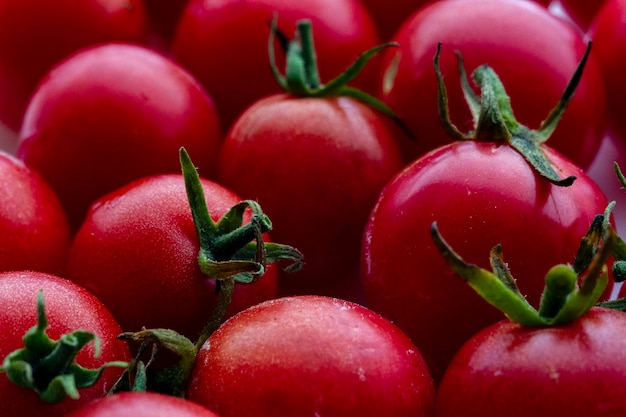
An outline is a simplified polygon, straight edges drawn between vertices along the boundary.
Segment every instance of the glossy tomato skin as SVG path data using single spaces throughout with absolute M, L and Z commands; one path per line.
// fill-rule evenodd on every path
M 282 295 L 314 293 L 349 298 L 358 297 L 358 279 L 360 240 L 365 223 L 382 187 L 403 165 L 396 138 L 383 116 L 361 103 L 350 98 L 297 98 L 286 95 L 275 95 L 259 101 L 249 108 L 236 122 L 227 135 L 220 153 L 217 180 L 245 198 L 257 199 L 274 223 L 272 238 L 297 248 L 304 254 L 304 265 L 301 271 L 281 278 L 280 289 Z
M 626 93 L 626 86 L 622 76 L 626 68 L 626 61 L 621 54 L 615 51 L 622 51 L 626 44 L 626 25 L 624 21 L 626 17 L 626 1 L 620 0 L 606 0 L 595 16 L 590 26 L 588 33 L 594 43 L 594 48 L 602 73 L 606 87 L 608 107 L 608 112 L 611 124 L 621 138 L 626 136 L 626 126 L 623 115 L 623 98 Z
M 105 196 L 94 203 L 71 245 L 67 271 L 68 278 L 86 287 L 106 303 L 126 331 L 138 331 L 142 328 L 170 328 L 194 340 L 206 323 L 217 299 L 214 282 L 203 274 L 198 265 L 199 245 L 186 194 L 182 175 L 170 174 L 140 179 Z M 270 265 L 265 275 L 253 285 L 237 285 L 229 314 L 276 296 L 276 270 Z M 241 199 L 232 192 L 204 178 L 202 182 L 211 216 L 216 220 Z
M 25 165 L 22 161 L 7 153 L 0 152 L 0 194 L 2 198 L 0 205 L 0 236 L 4 237 L 0 242 L 0 271 L 23 270 L 34 270 L 62 275 L 65 268 L 70 244 L 71 235 L 66 216 L 58 198 L 51 188 L 39 174 Z
M 240 313 L 229 320 L 209 338 L 199 353 L 188 391 L 188 398 L 203 404 L 216 411 L 221 417 L 322 415 L 327 416 L 432 416 L 434 400 L 434 388 L 428 369 L 419 352 L 406 336 L 381 316 L 359 305 L 342 300 L 316 296 L 300 296 L 275 299 L 255 306 Z M 240 397 L 245 392 L 245 401 Z
M 95 296 L 79 286 L 63 278 L 45 273 L 29 271 L 0 272 L 0 327 L 3 333 L 0 339 L 0 358 L 4 359 L 8 354 L 23 347 L 22 337 L 29 329 L 37 324 L 37 292 L 42 289 L 49 326 L 46 332 L 51 339 L 58 340 L 61 335 L 80 329 L 90 331 L 96 334 L 100 340 L 100 354 L 96 359 L 93 343 L 88 344 L 78 354 L 76 363 L 88 368 L 97 368 L 110 361 L 130 361 L 131 357 L 125 342 L 116 339 L 121 332 L 121 328 L 109 311 Z M 80 399 L 74 400 L 67 398 L 58 404 L 49 404 L 40 399 L 36 393 L 21 387 L 9 381 L 5 374 L 0 374 L 0 396 L 3 417 L 35 416 L 61 417 L 70 411 L 94 400 L 105 396 L 122 372 L 120 368 L 110 368 L 105 370 L 101 379 L 93 386 L 79 390 Z
M 461 349 L 451 364 L 439 388 L 437 404 L 437 417 L 466 415 L 492 417 L 505 415 L 510 416 L 554 416 L 558 415 L 615 417 L 623 415 L 625 405 L 626 353 L 626 340 L 622 337 L 626 329 L 626 316 L 623 312 L 599 308 L 595 308 L 583 317 L 567 325 L 538 329 L 526 328 L 510 321 L 502 321 L 478 333 Z
M 65 417 L 218 417 L 215 413 L 197 404 L 179 397 L 152 392 L 121 392 L 86 405 L 66 415 Z
M 178 150 L 183 145 L 191 155 L 199 155 L 195 159 L 202 175 L 209 176 L 222 136 L 219 120 L 213 102 L 200 85 L 187 71 L 161 55 L 138 45 L 122 44 L 104 44 L 78 52 L 57 66 L 42 81 L 29 104 L 20 134 L 17 155 L 29 165 L 40 172 L 57 193 L 67 213 L 71 225 L 76 229 L 82 220 L 90 204 L 99 197 L 138 178 L 159 173 L 180 172 Z
M 532 129 L 537 129 L 558 101 L 584 53 L 587 44 L 581 33 L 570 24 L 548 12 L 544 6 L 526 0 L 480 0 L 474 1 L 455 0 L 431 3 L 407 19 L 394 38 L 400 45 L 397 50 L 390 50 L 385 53 L 381 74 L 380 96 L 407 124 L 418 140 L 406 143 L 407 158 L 412 159 L 451 140 L 442 129 L 439 121 L 437 101 L 437 81 L 433 65 L 437 42 L 442 42 L 440 64 L 448 92 L 451 118 L 462 132 L 473 130 L 472 119 L 461 91 L 456 57 L 453 51 L 459 51 L 464 58 L 466 70 L 470 73 L 480 65 L 487 64 L 499 75 L 511 100 L 514 113 L 518 121 Z M 559 125 L 549 141 L 551 145 L 584 169 L 590 164 L 600 144 L 606 125 L 606 109 L 604 87 L 593 49 L 581 81 Z M 392 70 L 394 57 L 399 60 L 396 76 Z
M 0 101 L 0 121 L 12 129 L 18 131 L 29 98 L 40 79 L 57 63 L 72 53 L 82 48 L 104 42 L 120 41 L 144 44 L 148 41 L 148 24 L 142 0 L 64 0 L 63 2 L 31 0 L 1 0 L 0 5 L 0 90 L 2 94 Z
M 379 44 L 379 37 L 371 17 L 358 0 L 301 0 L 296 2 L 287 0 L 236 0 L 220 1 L 190 0 L 180 21 L 173 45 L 173 54 L 176 60 L 191 71 L 202 83 L 214 99 L 225 127 L 229 126 L 243 110 L 260 98 L 282 91 L 270 71 L 268 53 L 269 22 L 277 15 L 279 29 L 291 39 L 294 34 L 296 20 L 311 19 L 321 81 L 326 83 L 344 71 L 362 52 Z M 354 81 L 354 85 L 373 92 L 374 70 L 367 69 Z M 283 56 L 277 43 L 277 58 Z M 285 67 L 281 60 L 277 62 L 281 70 Z
M 384 188 L 365 229 L 362 251 L 362 277 L 369 306 L 393 321 L 411 337 L 430 363 L 435 379 L 439 378 L 455 352 L 474 333 L 501 318 L 501 313 L 483 300 L 464 282 L 454 274 L 434 245 L 429 233 L 432 222 L 437 221 L 441 234 L 455 251 L 468 262 L 490 270 L 489 253 L 493 246 L 501 243 L 505 259 L 522 292 L 533 306 L 538 304 L 546 272 L 555 264 L 573 262 L 581 239 L 587 231 L 594 216 L 603 212 L 607 205 L 607 199 L 597 185 L 581 170 L 555 151 L 547 149 L 548 157 L 564 176 L 574 174 L 578 178 L 570 188 L 554 186 L 538 175 L 520 155 L 507 145 L 470 141 L 453 143 L 439 148 L 412 163 Z

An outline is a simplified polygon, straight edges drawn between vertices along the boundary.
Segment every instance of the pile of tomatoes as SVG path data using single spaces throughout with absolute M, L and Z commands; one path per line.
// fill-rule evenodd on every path
M 613 164 L 626 166 L 626 119 L 623 114 L 626 31 L 626 0 L 298 0 L 0 0 L 0 124 L 4 126 L 0 164 L 0 383 L 1 416 L 39 415 L 48 417 L 235 416 L 622 416 L 626 405 L 626 314 L 595 304 L 620 298 L 626 245 L 619 236 L 626 198 Z M 502 293 L 540 317 L 541 325 L 515 321 Z

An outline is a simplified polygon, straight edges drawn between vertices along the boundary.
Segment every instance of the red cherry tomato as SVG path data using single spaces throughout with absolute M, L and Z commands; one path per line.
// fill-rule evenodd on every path
M 0 194 L 2 198 L 0 205 L 0 236 L 4 237 L 0 242 L 0 271 L 23 270 L 34 270 L 51 273 L 62 274 L 65 269 L 70 243 L 70 232 L 65 213 L 57 197 L 50 187 L 38 173 L 24 165 L 22 161 L 4 152 L 0 152 Z
M 88 288 L 106 304 L 126 331 L 133 332 L 146 328 L 169 328 L 195 340 L 206 323 L 218 298 L 215 292 L 215 282 L 203 274 L 198 264 L 199 244 L 189 205 L 182 175 L 170 174 L 139 179 L 107 195 L 95 202 L 78 232 L 71 247 L 67 271 L 68 278 Z M 237 284 L 229 314 L 276 296 L 277 279 L 274 267 L 269 265 L 265 275 L 253 284 L 247 285 Z M 202 180 L 209 212 L 215 221 L 241 199 L 229 190 L 211 181 Z
M 272 96 L 257 102 L 241 115 L 227 135 L 220 153 L 218 172 L 218 180 L 245 198 L 257 199 L 275 225 L 272 234 L 273 238 L 296 248 L 303 253 L 306 261 L 302 270 L 281 280 L 281 293 L 290 295 L 312 293 L 336 296 L 356 300 L 360 293 L 355 284 L 358 280 L 360 237 L 370 211 L 382 187 L 403 165 L 395 137 L 383 116 L 362 103 L 349 97 L 300 98 L 282 94 Z
M 626 315 L 622 312 L 594 307 L 589 313 L 570 324 L 545 328 L 528 328 L 508 321 L 502 321 L 482 331 L 468 341 L 452 362 L 439 388 L 437 403 L 437 417 L 446 417 L 462 415 L 492 417 L 505 415 L 513 417 L 530 416 L 544 417 L 560 415 L 577 416 L 621 416 L 626 405 L 626 339 L 622 337 L 626 329 Z
M 278 16 L 278 27 L 288 36 L 293 35 L 296 21 L 306 18 L 310 19 L 315 33 L 315 41 L 322 83 L 327 82 L 348 67 L 362 52 L 379 44 L 379 38 L 373 22 L 366 10 L 357 0 L 302 0 L 298 1 L 270 0 L 255 0 L 215 1 L 191 0 L 183 13 L 173 45 L 173 53 L 176 59 L 199 79 L 214 99 L 225 126 L 229 126 L 243 110 L 257 100 L 267 95 L 280 92 L 269 68 L 268 48 L 269 24 L 274 17 Z M 374 70 L 366 70 L 355 82 L 355 86 L 373 91 Z
M 19 130 L 28 100 L 40 79 L 56 64 L 70 54 L 84 47 L 104 42 L 117 41 L 144 43 L 148 41 L 148 26 L 143 3 L 139 0 L 65 0 L 61 3 L 56 1 L 22 0 L 1 0 L 0 5 L 0 92 L 0 121 L 13 130 Z
M 574 174 L 577 178 L 571 187 L 557 187 L 537 175 L 524 158 L 509 146 L 485 142 L 463 141 L 444 146 L 413 162 L 384 188 L 370 218 L 364 234 L 362 254 L 362 276 L 369 306 L 392 320 L 410 336 L 431 364 L 434 376 L 438 379 L 454 354 L 467 339 L 477 331 L 501 318 L 501 313 L 487 304 L 464 283 L 457 278 L 441 257 L 431 239 L 429 232 L 431 223 L 437 221 L 442 233 L 462 258 L 489 270 L 489 252 L 494 245 L 502 244 L 505 258 L 522 291 L 532 305 L 537 305 L 544 286 L 544 276 L 552 265 L 573 262 L 581 239 L 586 233 L 595 215 L 603 213 L 607 205 L 607 199 L 597 185 L 579 168 L 551 149 L 545 149 L 549 159 L 563 176 Z
M 178 149 L 184 145 L 192 155 L 199 155 L 197 162 L 201 175 L 210 176 L 222 137 L 218 118 L 212 101 L 197 81 L 178 65 L 151 50 L 139 46 L 124 44 L 105 44 L 81 51 L 61 63 L 45 77 L 30 101 L 20 134 L 17 155 L 29 165 L 40 172 L 56 192 L 66 210 L 71 225 L 75 229 L 79 226 L 90 204 L 99 197 L 138 178 L 159 173 L 180 172 Z
M 193 402 L 178 397 L 152 392 L 122 392 L 88 404 L 83 407 L 72 412 L 63 417 L 219 417 L 209 410 Z
M 29 329 L 37 324 L 37 294 L 42 289 L 48 323 L 46 332 L 51 339 L 58 340 L 62 335 L 78 330 L 86 330 L 94 333 L 100 339 L 100 355 L 96 358 L 94 343 L 88 343 L 78 354 L 75 362 L 86 368 L 95 369 L 110 361 L 130 361 L 130 355 L 126 343 L 116 339 L 122 330 L 107 308 L 91 293 L 64 278 L 39 272 L 26 271 L 0 273 L 0 328 L 2 332 L 0 339 L 0 359 L 4 359 L 10 353 L 23 347 L 22 337 Z M 2 404 L 2 417 L 38 416 L 61 417 L 70 411 L 101 397 L 105 396 L 122 372 L 119 368 L 106 368 L 100 380 L 90 387 L 79 389 L 80 398 L 76 400 L 67 397 L 59 403 L 48 403 L 39 398 L 36 392 L 19 386 L 10 381 L 4 373 L 0 374 L 0 400 Z
M 407 20 L 393 38 L 400 46 L 385 53 L 381 85 L 381 97 L 406 123 L 418 139 L 413 142 L 406 141 L 407 155 L 411 159 L 450 141 L 440 125 L 437 110 L 437 84 L 433 63 L 437 43 L 441 41 L 441 70 L 447 79 L 458 80 L 457 61 L 453 51 L 461 52 L 468 72 L 486 63 L 499 75 L 511 99 L 516 118 L 524 125 L 534 129 L 538 127 L 558 101 L 584 53 L 586 46 L 582 34 L 571 25 L 549 13 L 546 8 L 531 1 L 517 0 L 494 1 L 490 0 L 453 0 L 434 2 L 420 10 Z M 588 61 L 580 84 L 549 144 L 584 169 L 589 165 L 599 147 L 606 124 L 605 96 L 601 75 L 592 49 L 592 55 Z M 458 82 L 447 82 L 451 116 L 462 131 L 468 131 L 472 120 Z
M 276 299 L 247 309 L 226 322 L 212 335 L 199 352 L 188 390 L 188 398 L 215 410 L 221 417 L 310 416 L 321 415 L 330 417 L 371 416 L 433 416 L 434 388 L 428 369 L 419 352 L 406 336 L 381 316 L 359 305 L 341 300 L 316 296 L 301 296 Z M 245 400 L 240 396 L 245 393 Z

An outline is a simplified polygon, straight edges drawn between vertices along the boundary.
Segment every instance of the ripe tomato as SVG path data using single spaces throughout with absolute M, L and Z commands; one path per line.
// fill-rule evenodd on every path
M 312 293 L 330 295 L 346 298 L 359 297 L 354 288 L 358 280 L 360 237 L 370 211 L 382 187 L 403 166 L 396 140 L 384 117 L 364 104 L 350 97 L 302 98 L 282 94 L 260 100 L 244 112 L 227 134 L 219 157 L 218 180 L 245 198 L 256 199 L 275 224 L 272 235 L 276 240 L 295 247 L 305 255 L 305 264 L 302 271 L 280 280 L 281 294 L 299 294 Z
M 71 246 L 67 270 L 68 278 L 89 289 L 106 304 L 126 331 L 140 331 L 143 325 L 148 328 L 170 328 L 195 341 L 206 323 L 217 300 L 215 281 L 204 275 L 198 264 L 199 242 L 194 225 L 182 175 L 170 174 L 144 178 L 133 182 L 97 200 L 90 209 Z M 266 274 L 252 285 L 237 285 L 229 312 L 231 314 L 262 301 L 275 297 L 277 284 L 276 270 L 269 264 Z M 216 220 L 241 199 L 232 192 L 213 182 L 203 179 L 202 183 L 210 215 Z
M 88 404 L 83 407 L 72 412 L 63 417 L 219 417 L 209 410 L 197 404 L 178 397 L 152 392 L 122 392 Z
M 117 41 L 144 43 L 148 41 L 148 27 L 142 0 L 65 0 L 61 3 L 56 1 L 22 0 L 1 0 L 0 5 L 0 95 L 0 121 L 12 129 L 18 131 L 29 98 L 39 81 L 50 68 L 70 54 L 84 47 L 104 42 Z
M 173 56 L 199 79 L 214 99 L 225 126 L 229 126 L 244 109 L 260 98 L 280 91 L 269 68 L 268 49 L 269 23 L 276 14 L 278 18 L 278 28 L 289 36 L 294 33 L 295 21 L 306 18 L 310 19 L 314 28 L 321 78 L 324 83 L 344 70 L 362 52 L 379 44 L 379 38 L 372 19 L 358 0 L 301 0 L 296 2 L 281 0 L 238 0 L 222 1 L 190 0 L 182 16 L 173 45 Z M 374 71 L 366 71 L 354 85 L 373 91 Z
M 545 7 L 530 1 L 516 0 L 493 1 L 489 0 L 454 0 L 432 2 L 405 22 L 394 38 L 400 45 L 397 50 L 389 49 L 384 56 L 380 96 L 407 124 L 418 139 L 413 142 L 406 142 L 407 156 L 412 159 L 431 149 L 450 141 L 440 126 L 437 110 L 437 82 L 432 63 L 438 41 L 442 43 L 441 66 L 444 77 L 458 81 L 457 61 L 453 52 L 457 50 L 462 54 L 468 71 L 487 63 L 499 75 L 511 99 L 517 120 L 531 128 L 537 128 L 560 98 L 586 48 L 583 36 L 571 25 L 549 13 Z M 600 72 L 592 50 L 581 81 L 558 128 L 550 140 L 550 145 L 584 168 L 591 162 L 602 138 L 605 127 L 605 95 Z M 472 119 L 463 97 L 459 83 L 448 83 L 450 112 L 453 120 L 457 121 L 462 131 L 467 131 Z
M 437 416 L 442 417 L 465 415 L 490 417 L 495 416 L 531 416 L 543 417 L 560 415 L 577 416 L 622 416 L 626 405 L 626 339 L 622 336 L 626 330 L 626 315 L 622 312 L 596 307 L 574 322 L 556 327 L 530 328 L 505 320 L 483 330 L 466 343 L 453 360 L 439 388 L 437 403 Z
M 29 329 L 37 324 L 37 293 L 42 290 L 49 327 L 45 330 L 51 339 L 58 340 L 62 335 L 80 329 L 92 332 L 100 339 L 100 355 L 96 357 L 93 343 L 86 345 L 77 355 L 76 362 L 86 368 L 95 369 L 110 361 L 129 361 L 131 358 L 126 344 L 116 339 L 122 330 L 106 307 L 94 296 L 83 288 L 63 278 L 39 272 L 26 271 L 0 273 L 0 327 L 3 333 L 0 339 L 0 358 L 4 360 L 8 354 L 23 347 L 22 337 Z M 94 385 L 79 390 L 80 398 L 76 400 L 67 397 L 61 402 L 52 404 L 42 401 L 35 392 L 21 387 L 10 381 L 5 374 L 0 374 L 0 396 L 3 417 L 15 417 L 28 415 L 37 416 L 61 417 L 70 411 L 105 395 L 122 373 L 120 369 L 110 368 L 105 370 L 100 380 Z
M 50 187 L 38 173 L 24 165 L 22 161 L 4 152 L 0 152 L 0 193 L 3 197 L 0 204 L 0 236 L 4 237 L 0 242 L 0 271 L 23 270 L 34 270 L 51 273 L 60 274 L 64 271 L 70 244 L 70 232 L 65 213 L 57 197 Z
M 20 134 L 17 155 L 42 174 L 59 196 L 74 230 L 79 226 L 90 204 L 99 197 L 139 177 L 168 172 L 180 172 L 178 149 L 184 145 L 191 154 L 203 156 L 196 161 L 203 176 L 210 176 L 221 138 L 221 130 L 213 102 L 195 79 L 179 66 L 155 52 L 139 46 L 126 44 L 105 44 L 81 51 L 56 66 L 41 83 L 30 101 Z
M 626 126 L 622 111 L 622 99 L 626 91 L 626 86 L 623 80 L 622 75 L 626 69 L 626 63 L 621 54 L 615 52 L 622 50 L 626 44 L 626 26 L 625 22 L 626 16 L 626 0 L 606 0 L 601 8 L 597 13 L 589 29 L 589 35 L 594 43 L 594 48 L 606 86 L 609 118 L 613 126 L 621 137 L 626 137 Z
M 406 336 L 392 324 L 377 314 L 359 305 L 338 299 L 316 296 L 302 296 L 276 299 L 252 307 L 238 314 L 226 322 L 212 335 L 199 352 L 188 390 L 188 398 L 214 410 L 222 417 L 302 416 L 306 415 L 343 416 L 432 416 L 434 400 L 434 388 L 428 369 L 419 352 Z M 245 400 L 240 396 L 245 392 Z
M 543 277 L 552 265 L 573 261 L 580 242 L 595 215 L 603 213 L 607 205 L 607 199 L 597 185 L 579 168 L 555 151 L 545 148 L 547 156 L 562 176 L 575 175 L 578 179 L 569 187 L 557 187 L 538 175 L 523 157 L 509 146 L 486 142 L 462 141 L 443 146 L 414 161 L 384 188 L 369 220 L 364 234 L 362 252 L 362 276 L 369 306 L 393 321 L 411 337 L 430 363 L 435 379 L 439 378 L 453 355 L 470 336 L 484 327 L 499 320 L 501 315 L 456 278 L 440 256 L 432 242 L 429 233 L 431 223 L 436 220 L 443 234 L 460 255 L 469 262 L 488 267 L 488 253 L 494 245 L 501 243 L 511 270 L 531 303 L 536 305 L 543 288 Z

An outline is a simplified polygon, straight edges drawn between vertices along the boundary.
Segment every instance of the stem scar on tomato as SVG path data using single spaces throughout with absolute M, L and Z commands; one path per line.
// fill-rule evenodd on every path
M 470 85 L 460 52 L 456 51 L 462 91 L 473 118 L 474 130 L 468 133 L 463 133 L 451 122 L 448 104 L 447 92 L 439 64 L 441 44 L 439 41 L 433 61 L 438 82 L 438 108 L 441 124 L 448 135 L 456 140 L 484 140 L 505 142 L 521 154 L 534 168 L 538 173 L 554 184 L 560 186 L 569 186 L 576 180 L 575 176 L 561 178 L 555 170 L 542 149 L 542 144 L 546 142 L 556 128 L 574 94 L 582 76 L 591 48 L 591 42 L 587 43 L 587 48 L 574 73 L 567 85 L 560 99 L 537 130 L 533 130 L 521 124 L 515 119 L 509 96 L 495 71 L 486 64 L 478 67 L 472 74 L 473 79 L 480 88 L 481 94 L 477 96 Z

